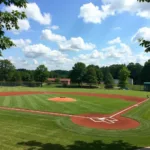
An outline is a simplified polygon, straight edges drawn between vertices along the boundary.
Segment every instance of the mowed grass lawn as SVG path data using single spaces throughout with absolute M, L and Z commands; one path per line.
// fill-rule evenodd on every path
M 150 101 L 134 109 L 125 114 L 125 116 L 130 117 L 137 120 L 141 122 L 141 124 L 138 128 L 130 130 L 114 131 L 116 130 L 100 130 L 87 128 L 76 125 L 71 122 L 70 118 L 66 117 L 59 117 L 19 112 L 12 111 L 8 111 L 0 110 L 0 150 L 133 150 L 138 148 L 134 146 L 150 146 Z M 0 97 L 0 106 L 15 107 L 26 108 L 30 109 L 39 110 L 68 113 L 71 114 L 92 113 L 96 112 L 101 113 L 112 113 L 133 104 L 133 102 L 128 102 L 123 100 L 115 99 L 108 99 L 83 96 L 64 95 L 77 99 L 77 101 L 72 103 L 57 103 L 46 100 L 51 97 L 60 96 L 58 95 L 49 95 L 45 94 L 43 95 L 32 95 L 20 96 L 4 97 Z M 149 93 L 143 92 L 108 90 L 95 90 L 77 89 L 35 88 L 0 88 L 0 91 L 55 91 L 74 91 L 98 93 L 104 93 L 117 94 L 128 95 L 144 97 Z
M 119 99 L 103 98 L 93 97 L 74 95 L 62 95 L 66 97 L 70 97 L 77 100 L 75 101 L 77 102 L 55 102 L 48 100 L 50 98 L 63 96 L 59 94 L 36 94 L 34 95 L 14 96 L 4 96 L 6 97 L 1 96 L 0 99 L 0 106 L 3 106 L 17 108 L 22 108 L 36 110 L 46 111 L 63 113 L 72 114 L 78 114 L 91 113 L 95 113 L 110 114 L 118 111 L 129 106 L 134 104 L 134 102 L 126 101 Z

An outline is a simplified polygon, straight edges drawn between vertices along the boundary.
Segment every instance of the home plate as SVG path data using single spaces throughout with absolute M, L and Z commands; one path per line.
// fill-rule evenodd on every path
M 90 118 L 92 121 L 97 122 L 104 122 L 109 124 L 113 124 L 118 121 L 117 119 L 108 117 L 98 117 L 94 118 Z

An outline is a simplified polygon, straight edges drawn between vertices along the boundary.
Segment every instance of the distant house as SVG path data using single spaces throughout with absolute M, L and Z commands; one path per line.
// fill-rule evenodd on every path
M 48 78 L 48 81 L 52 83 L 56 83 L 58 79 L 59 81 L 59 82 L 63 84 L 70 85 L 71 81 L 71 79 L 67 78 L 59 78 L 61 79 L 53 78 Z
M 134 85 L 133 84 L 133 79 L 129 78 L 128 80 L 128 84 Z M 119 84 L 119 79 L 114 79 L 114 84 Z

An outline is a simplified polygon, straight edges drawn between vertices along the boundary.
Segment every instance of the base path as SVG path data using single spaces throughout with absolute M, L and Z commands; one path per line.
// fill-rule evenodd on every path
M 24 92 L 0 92 L 0 96 L 16 96 L 23 95 L 42 94 L 64 94 L 75 95 L 79 95 L 104 98 L 110 98 L 114 99 L 116 98 L 130 101 L 134 101 L 137 103 L 125 109 L 120 111 L 113 114 L 107 115 L 103 114 L 85 114 L 77 115 L 65 114 L 49 112 L 40 111 L 32 110 L 17 108 L 0 107 L 0 109 L 7 110 L 12 110 L 22 112 L 34 113 L 39 114 L 53 115 L 56 116 L 70 117 L 73 123 L 90 128 L 106 129 L 115 130 L 130 129 L 137 128 L 140 124 L 140 123 L 133 119 L 121 116 L 121 115 L 134 108 L 135 107 L 139 106 L 147 101 L 148 101 L 148 99 L 146 100 L 143 98 L 135 97 L 131 96 L 127 96 L 110 94 L 102 94 L 92 93 L 74 92 L 35 92 L 28 91 Z

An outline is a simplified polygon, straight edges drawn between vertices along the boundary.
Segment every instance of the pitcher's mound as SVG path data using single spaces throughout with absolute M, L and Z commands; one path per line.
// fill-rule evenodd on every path
M 48 100 L 58 102 L 75 102 L 76 100 L 72 98 L 64 97 L 57 97 L 53 98 L 49 98 Z

